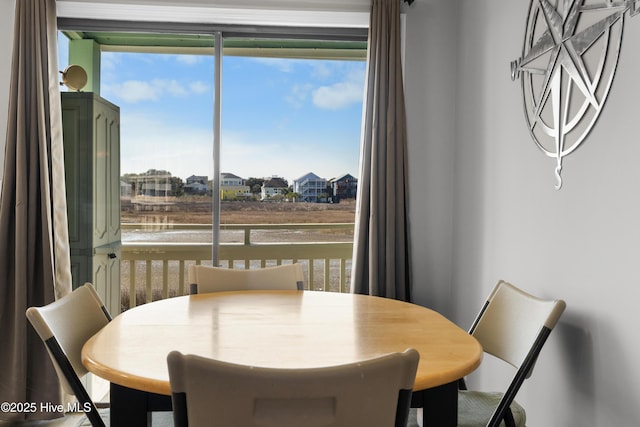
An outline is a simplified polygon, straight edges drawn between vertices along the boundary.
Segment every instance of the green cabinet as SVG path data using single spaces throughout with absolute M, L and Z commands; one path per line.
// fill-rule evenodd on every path
M 118 107 L 91 92 L 62 92 L 62 111 L 66 186 L 73 285 L 74 289 L 86 282 L 93 283 L 111 314 L 116 316 L 120 311 L 120 254 L 121 238 L 120 215 L 120 112 Z

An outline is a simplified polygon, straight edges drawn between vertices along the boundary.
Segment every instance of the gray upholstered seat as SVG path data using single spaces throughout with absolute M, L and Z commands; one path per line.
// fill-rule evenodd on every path
M 483 392 L 467 390 L 461 390 L 458 394 L 458 427 L 473 427 L 480 426 L 485 427 L 493 414 L 504 394 L 499 392 Z M 524 408 L 513 400 L 510 407 L 514 420 L 516 426 L 525 426 L 526 420 L 526 414 Z M 502 422 L 501 426 L 505 426 Z

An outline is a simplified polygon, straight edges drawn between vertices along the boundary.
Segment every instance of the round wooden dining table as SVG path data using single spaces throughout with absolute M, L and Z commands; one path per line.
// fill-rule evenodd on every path
M 111 425 L 147 425 L 149 410 L 170 409 L 170 388 L 166 358 L 168 353 L 174 350 L 239 364 L 292 369 L 329 366 L 357 362 L 392 352 L 400 352 L 412 347 L 421 354 L 415 381 L 413 406 L 424 407 L 424 426 L 456 426 L 457 410 L 457 380 L 471 372 L 480 364 L 482 353 L 481 345 L 466 332 L 438 313 L 418 305 L 381 297 L 313 291 L 239 291 L 210 293 L 170 298 L 135 307 L 119 315 L 87 342 L 82 349 L 82 361 L 89 371 L 111 382 Z

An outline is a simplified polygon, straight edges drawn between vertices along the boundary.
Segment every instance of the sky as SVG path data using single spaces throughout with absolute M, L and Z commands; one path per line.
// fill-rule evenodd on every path
M 222 73 L 221 170 L 244 178 L 277 176 L 284 177 L 292 185 L 294 180 L 310 172 L 327 179 L 348 173 L 357 177 L 365 70 L 365 61 L 297 60 L 224 56 Z M 193 175 L 207 175 L 211 180 L 213 168 L 213 114 L 214 60 L 209 56 L 102 52 L 101 96 L 120 107 L 121 111 L 121 174 L 145 172 L 150 169 L 166 170 L 183 179 Z M 60 40 L 60 68 L 64 69 L 68 63 L 65 42 Z

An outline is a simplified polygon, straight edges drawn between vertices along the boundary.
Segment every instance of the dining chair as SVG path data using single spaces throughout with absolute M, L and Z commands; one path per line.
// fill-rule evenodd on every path
M 525 427 L 526 411 L 514 399 L 525 379 L 529 378 L 541 350 L 547 339 L 566 307 L 564 300 L 543 300 L 527 293 L 511 284 L 500 280 L 492 291 L 469 331 L 481 344 L 485 353 L 492 355 L 516 368 L 516 372 L 505 392 L 487 392 L 466 390 L 465 381 L 461 380 L 458 395 L 458 427 Z
M 88 372 L 82 363 L 81 358 L 82 347 L 87 340 L 96 333 L 112 319 L 99 296 L 91 284 L 87 283 L 60 299 L 43 307 L 29 307 L 26 311 L 26 316 L 44 343 L 52 360 L 62 386 L 67 393 L 75 395 L 82 408 L 90 407 L 90 411 L 86 412 L 86 416 L 94 427 L 106 427 L 94 404 L 80 379 Z
M 225 291 L 242 290 L 303 290 L 304 279 L 302 265 L 298 263 L 295 263 L 257 269 L 236 269 L 189 264 L 188 275 L 191 294 Z
M 367 426 L 372 427 L 406 427 L 413 386 L 420 354 L 412 348 L 400 353 L 390 353 L 363 362 L 326 367 L 293 369 L 268 368 L 239 365 L 192 355 L 184 355 L 176 351 L 170 353 L 167 358 L 173 403 L 175 427 L 221 426 L 226 427 L 314 427 L 318 426 L 337 427 Z

